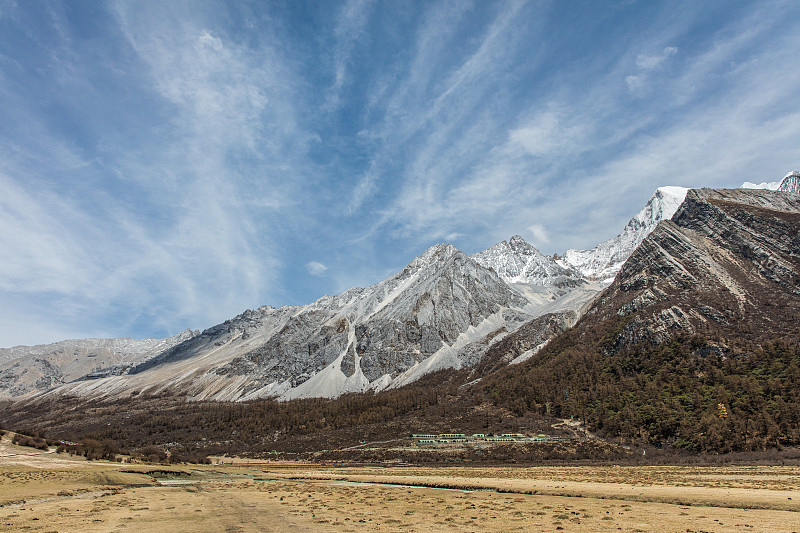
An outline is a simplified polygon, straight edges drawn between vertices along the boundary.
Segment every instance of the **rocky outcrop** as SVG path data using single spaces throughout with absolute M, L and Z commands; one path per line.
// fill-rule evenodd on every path
M 768 332 L 771 338 L 796 332 L 800 310 L 800 199 L 796 195 L 765 190 L 700 190 L 691 190 L 671 221 L 662 221 L 630 257 L 613 283 L 587 312 L 587 318 L 607 316 L 610 311 L 623 318 L 624 325 L 614 345 L 644 343 L 659 344 L 677 335 L 712 330 L 724 337 L 756 336 Z
M 794 171 L 787 174 L 782 181 L 778 189 L 779 191 L 786 192 L 800 193 L 800 172 Z
M 644 208 L 631 219 L 620 234 L 590 250 L 567 250 L 561 261 L 564 265 L 572 267 L 585 277 L 589 279 L 610 283 L 630 255 L 649 234 L 653 231 L 660 221 L 670 219 L 683 201 L 688 189 L 680 187 L 660 187 L 650 199 Z

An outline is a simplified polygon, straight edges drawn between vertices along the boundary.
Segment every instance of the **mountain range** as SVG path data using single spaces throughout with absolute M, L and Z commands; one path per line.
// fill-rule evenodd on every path
M 576 325 L 557 337 L 519 368 L 503 367 L 479 384 L 481 396 L 520 415 L 531 412 L 581 419 L 595 432 L 631 443 L 706 452 L 754 451 L 800 445 L 800 194 L 784 191 L 691 189 L 671 219 L 660 222 L 627 259 L 611 285 L 594 300 Z M 486 357 L 510 357 L 538 341 L 523 329 L 504 339 L 504 350 Z
M 710 250 L 710 244 L 688 242 L 674 255 L 665 254 L 666 243 L 685 242 L 685 237 L 674 232 L 675 217 L 685 217 L 691 206 L 741 204 L 750 209 L 794 209 L 799 173 L 788 174 L 779 186 L 782 191 L 703 192 L 677 187 L 660 187 L 641 211 L 632 218 L 619 235 L 589 250 L 568 250 L 560 256 L 547 257 L 518 235 L 470 256 L 445 243 L 431 247 L 396 274 L 372 286 L 354 288 L 303 306 L 259 307 L 201 332 L 188 330 L 172 338 L 152 340 L 88 339 L 0 350 L 0 397 L 17 400 L 44 394 L 113 399 L 170 394 L 193 400 L 242 401 L 263 398 L 291 399 L 313 397 L 334 398 L 350 392 L 378 391 L 400 387 L 440 369 L 472 369 L 511 339 L 525 335 L 524 350 L 503 355 L 504 364 L 518 364 L 535 356 L 549 341 L 570 328 L 586 314 L 595 315 L 599 305 L 612 305 L 618 314 L 648 306 L 668 293 L 660 286 L 649 287 L 624 303 L 618 295 L 642 284 L 641 266 L 628 259 L 644 255 L 676 270 L 670 274 L 684 291 L 699 279 L 687 269 L 675 266 L 692 256 L 731 294 L 743 294 L 735 276 L 698 252 Z M 633 338 L 667 339 L 666 332 L 714 320 L 724 312 L 709 304 L 686 306 L 674 305 L 661 309 L 655 318 L 633 320 L 627 324 Z M 779 268 L 772 275 L 794 289 L 796 280 L 779 272 L 797 272 L 793 265 L 768 254 L 764 260 Z M 736 231 L 720 234 L 711 229 L 710 237 L 729 238 Z

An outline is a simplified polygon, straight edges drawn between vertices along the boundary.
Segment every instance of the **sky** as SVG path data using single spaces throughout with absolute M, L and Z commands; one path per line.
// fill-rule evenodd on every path
M 204 329 L 260 305 L 300 305 L 351 287 L 372 285 L 398 271 L 431 245 L 446 242 L 472 254 L 518 233 L 546 254 L 589 248 L 616 235 L 659 186 L 737 187 L 744 182 L 776 181 L 800 166 L 800 2 L 678 1 L 307 1 L 200 1 L 0 0 L 0 347 L 87 337 L 161 338 L 189 329 Z

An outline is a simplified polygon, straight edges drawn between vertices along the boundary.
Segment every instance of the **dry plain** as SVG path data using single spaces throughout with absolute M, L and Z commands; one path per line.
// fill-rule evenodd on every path
M 480 467 L 346 466 L 268 462 L 244 464 L 163 466 L 89 461 L 12 445 L 6 435 L 0 443 L 0 531 L 78 532 L 217 532 L 332 532 L 386 531 L 390 532 L 637 531 L 713 532 L 732 531 L 800 532 L 800 466 L 649 467 L 594 466 L 556 467 Z

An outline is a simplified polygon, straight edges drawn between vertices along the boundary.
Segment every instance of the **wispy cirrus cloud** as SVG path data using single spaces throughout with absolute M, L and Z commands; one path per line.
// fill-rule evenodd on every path
M 799 69 L 794 68 L 800 41 L 791 23 L 800 13 L 794 2 L 645 6 L 639 3 L 569 5 L 537 2 L 371 2 L 364 0 L 305 4 L 177 2 L 0 4 L 0 187 L 0 243 L 8 259 L 0 263 L 0 299 L 19 316 L 41 321 L 41 330 L 94 334 L 154 336 L 212 324 L 258 304 L 308 303 L 322 294 L 373 283 L 398 270 L 430 244 L 447 240 L 470 253 L 521 232 L 546 252 L 588 247 L 615 235 L 659 185 L 736 186 L 743 181 L 773 181 L 797 166 Z M 0 319 L 0 346 L 24 328 L 6 312 Z
M 285 171 L 288 160 L 301 158 L 310 134 L 297 127 L 293 103 L 292 73 L 277 55 L 252 50 L 205 24 L 209 21 L 153 4 L 152 10 L 119 3 L 107 22 L 116 24 L 129 48 L 110 60 L 119 61 L 126 68 L 108 82 L 121 83 L 133 79 L 138 86 L 119 90 L 122 100 L 141 90 L 147 96 L 131 104 L 140 106 L 136 126 L 149 128 L 149 135 L 123 131 L 128 112 L 117 99 L 95 101 L 99 113 L 106 113 L 102 142 L 89 147 L 65 143 L 61 134 L 31 103 L 12 91 L 13 126 L 28 136 L 16 148 L 3 140 L 15 156 L 1 158 L 5 208 L 0 216 L 4 248 L 12 257 L 0 267 L 5 292 L 48 294 L 51 301 L 68 302 L 73 315 L 71 327 L 76 328 L 78 320 L 90 321 L 100 314 L 119 317 L 105 331 L 124 330 L 143 320 L 167 334 L 190 324 L 209 325 L 268 299 L 281 262 L 276 245 L 267 238 L 272 226 L 292 221 L 280 213 L 295 202 L 286 176 L 304 172 L 296 161 Z M 50 18 L 61 45 L 52 66 L 58 87 L 84 87 L 89 97 L 100 90 L 94 70 L 84 63 L 64 14 L 55 10 Z M 64 176 L 63 184 L 46 177 L 54 172 Z M 39 183 L 35 192 L 20 183 Z M 37 160 L 40 154 L 49 154 L 48 160 Z M 79 117 L 84 126 L 91 116 Z
M 280 226 L 293 218 L 287 211 L 295 203 L 293 189 L 303 185 L 305 149 L 315 136 L 299 126 L 295 105 L 298 100 L 296 76 L 270 41 L 260 43 L 257 50 L 230 37 L 222 28 L 210 28 L 211 21 L 203 17 L 187 18 L 168 9 L 141 10 L 127 4 L 119 4 L 116 13 L 125 37 L 137 55 L 154 88 L 170 105 L 166 111 L 166 133 L 159 137 L 160 149 L 149 145 L 136 158 L 117 162 L 122 174 L 151 191 L 151 203 L 171 211 L 167 227 L 146 229 L 182 267 L 192 269 L 192 287 L 185 290 L 197 296 L 187 299 L 182 313 L 209 307 L 202 300 L 217 302 L 214 319 L 241 306 L 244 293 L 254 304 L 269 298 L 270 282 L 277 277 L 281 259 L 275 244 L 268 236 L 281 233 Z
M 625 77 L 625 81 L 628 90 L 632 95 L 642 96 L 647 84 L 649 74 L 660 67 L 667 60 L 678 52 L 678 48 L 673 46 L 669 46 L 664 48 L 660 54 L 654 55 L 649 55 L 641 54 L 637 56 L 636 63 L 637 70 L 635 74 L 631 74 Z
M 329 108 L 335 109 L 339 106 L 342 88 L 346 82 L 352 80 L 352 76 L 348 76 L 348 69 L 352 68 L 352 53 L 358 42 L 363 36 L 368 19 L 368 13 L 373 3 L 369 0 L 348 0 L 340 9 L 333 32 L 334 42 L 332 68 L 333 66 L 333 82 L 330 88 L 327 103 Z
M 310 261 L 306 266 L 308 273 L 314 276 L 323 276 L 328 269 L 326 265 L 317 261 Z
M 617 232 L 657 186 L 668 183 L 687 185 L 724 184 L 726 173 L 749 173 L 747 161 L 755 166 L 764 164 L 756 154 L 760 151 L 787 154 L 776 167 L 790 166 L 792 118 L 759 125 L 747 117 L 758 107 L 771 103 L 791 109 L 796 100 L 789 94 L 798 87 L 796 76 L 785 69 L 793 60 L 775 52 L 790 54 L 796 39 L 790 31 L 771 41 L 764 36 L 782 22 L 774 11 L 758 8 L 744 13 L 734 23 L 706 36 L 693 50 L 680 44 L 696 13 L 683 19 L 673 16 L 667 25 L 657 18 L 638 30 L 646 50 L 630 49 L 620 56 L 605 56 L 600 48 L 588 58 L 604 68 L 585 63 L 559 69 L 559 84 L 538 91 L 538 97 L 515 100 L 502 91 L 487 98 L 487 80 L 504 69 L 501 61 L 490 61 L 501 47 L 515 48 L 514 40 L 496 36 L 514 34 L 521 17 L 514 9 L 498 14 L 481 34 L 480 43 L 456 68 L 437 77 L 448 80 L 440 94 L 427 94 L 415 104 L 396 100 L 412 93 L 419 98 L 420 73 L 400 79 L 386 117 L 394 119 L 393 109 L 407 109 L 410 119 L 392 130 L 418 132 L 422 147 L 396 172 L 404 176 L 396 201 L 385 209 L 378 228 L 397 228 L 435 240 L 468 225 L 490 242 L 519 230 L 522 221 L 564 228 L 557 220 L 568 212 L 580 217 L 577 225 L 593 231 L 571 232 L 564 229 L 551 237 L 548 248 L 586 247 Z M 423 65 L 435 65 L 442 61 L 427 47 L 435 26 L 417 35 L 418 50 L 427 50 Z M 486 109 L 501 102 L 500 109 L 515 105 L 516 116 L 486 113 Z M 587 72 L 603 71 L 599 83 L 586 83 Z M 615 196 L 622 191 L 636 192 L 638 203 Z M 535 59 L 529 68 L 544 75 L 551 65 L 536 66 Z M 764 133 L 749 142 L 736 132 Z M 445 39 L 452 28 L 452 24 L 442 30 Z M 415 138 L 394 138 L 402 144 Z M 742 51 L 747 50 L 747 63 L 742 63 Z M 481 73 L 479 78 L 469 78 L 472 71 Z M 441 125 L 436 121 L 446 116 L 449 120 Z M 639 102 L 631 107 L 631 95 Z M 582 223 L 587 214 L 593 222 Z

